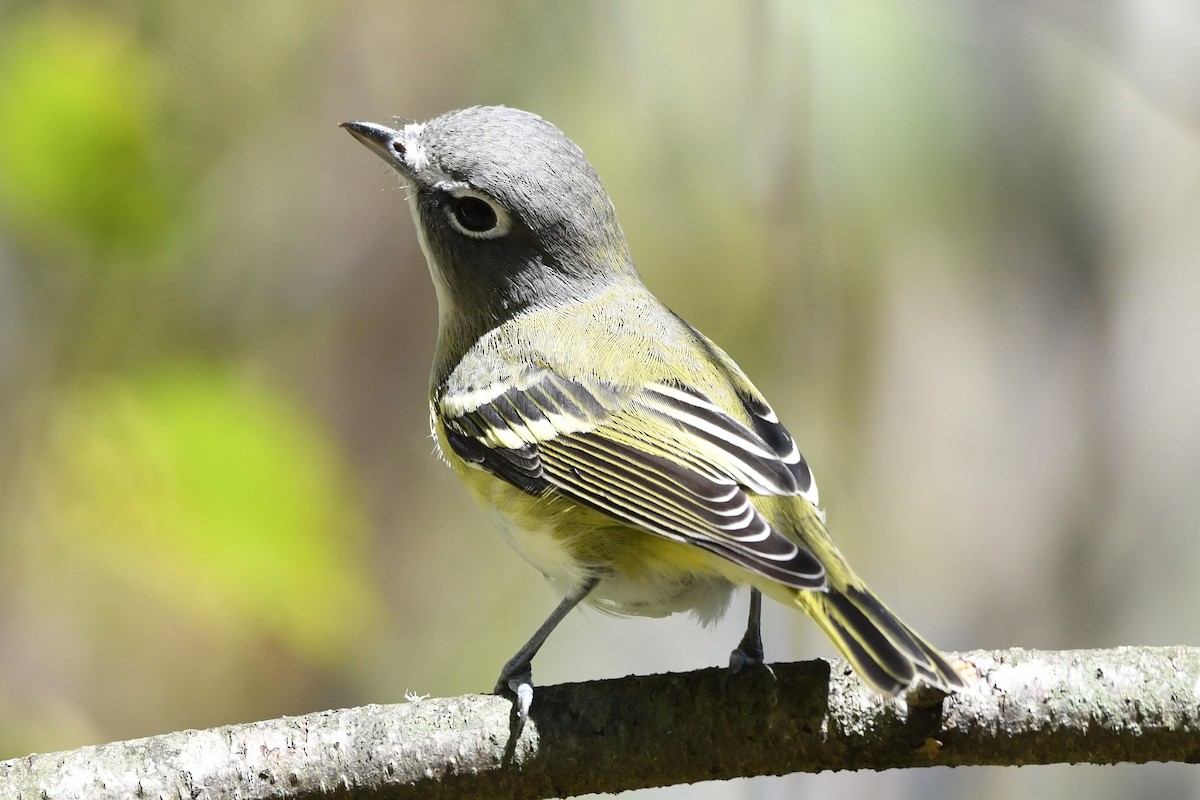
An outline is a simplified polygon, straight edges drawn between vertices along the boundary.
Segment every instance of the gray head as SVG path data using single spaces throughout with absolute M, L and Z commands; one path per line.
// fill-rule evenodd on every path
M 409 198 L 421 242 L 437 287 L 443 324 L 463 326 L 473 316 L 469 327 L 487 329 L 523 310 L 572 297 L 587 297 L 617 279 L 637 278 L 613 206 L 582 151 L 554 126 L 534 114 L 504 107 L 474 107 L 449 113 L 425 123 L 409 123 L 398 129 L 362 122 L 347 122 L 342 125 L 395 169 L 410 189 Z

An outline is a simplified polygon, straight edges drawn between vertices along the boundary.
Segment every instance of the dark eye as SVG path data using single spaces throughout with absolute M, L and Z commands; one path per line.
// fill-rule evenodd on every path
M 479 198 L 471 196 L 462 196 L 453 201 L 452 212 L 458 223 L 467 231 L 481 233 L 489 231 L 496 227 L 498 220 L 495 210 L 485 201 Z

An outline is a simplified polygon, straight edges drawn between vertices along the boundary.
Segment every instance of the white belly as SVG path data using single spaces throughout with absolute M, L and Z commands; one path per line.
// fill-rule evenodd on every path
M 618 571 L 602 571 L 601 580 L 588 596 L 587 603 L 605 612 L 621 615 L 660 617 L 687 610 L 704 624 L 714 622 L 722 616 L 730 600 L 734 585 L 718 575 L 691 574 L 669 577 L 662 575 L 634 580 Z M 549 529 L 533 530 L 514 524 L 510 517 L 495 509 L 491 515 L 505 540 L 524 558 L 544 575 L 564 596 L 582 587 L 596 572 L 596 567 L 578 562 L 559 537 L 553 535 Z

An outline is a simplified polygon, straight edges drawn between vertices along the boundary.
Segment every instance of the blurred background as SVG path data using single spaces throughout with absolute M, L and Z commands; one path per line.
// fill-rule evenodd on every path
M 0 757 L 337 707 L 489 690 L 500 667 L 557 602 L 548 585 L 504 544 L 431 451 L 425 394 L 436 323 L 435 299 L 396 177 L 336 125 L 346 119 L 426 118 L 462 105 L 503 102 L 547 116 L 585 149 L 613 197 L 639 267 L 654 292 L 735 356 L 777 408 L 816 470 L 832 530 L 856 568 L 917 629 L 946 649 L 1197 643 L 1200 588 L 1200 11 L 1194 2 L 784 2 L 544 2 L 24 2 L 0 3 Z M 944 770 L 764 778 L 644 792 L 643 798 L 1134 796 L 1200 798 L 1195 769 L 1160 766 Z M 744 593 L 725 621 L 707 631 L 688 619 L 614 621 L 592 610 L 572 615 L 536 660 L 540 684 L 724 665 L 744 626 Z M 772 606 L 765 620 L 770 661 L 833 655 L 823 637 L 800 615 Z

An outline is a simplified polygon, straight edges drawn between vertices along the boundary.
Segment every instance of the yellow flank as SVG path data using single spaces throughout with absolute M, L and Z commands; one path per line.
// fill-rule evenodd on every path
M 603 579 L 585 602 L 612 614 L 660 617 L 688 610 L 704 623 L 715 621 L 724 612 L 734 585 L 757 582 L 752 574 L 729 561 L 697 547 L 636 528 L 576 502 L 553 490 L 536 497 L 493 475 L 464 461 L 449 447 L 441 421 L 435 418 L 434 429 L 440 450 L 475 500 L 492 518 L 509 544 L 566 594 L 599 573 Z M 779 600 L 781 586 L 763 578 L 763 587 Z

